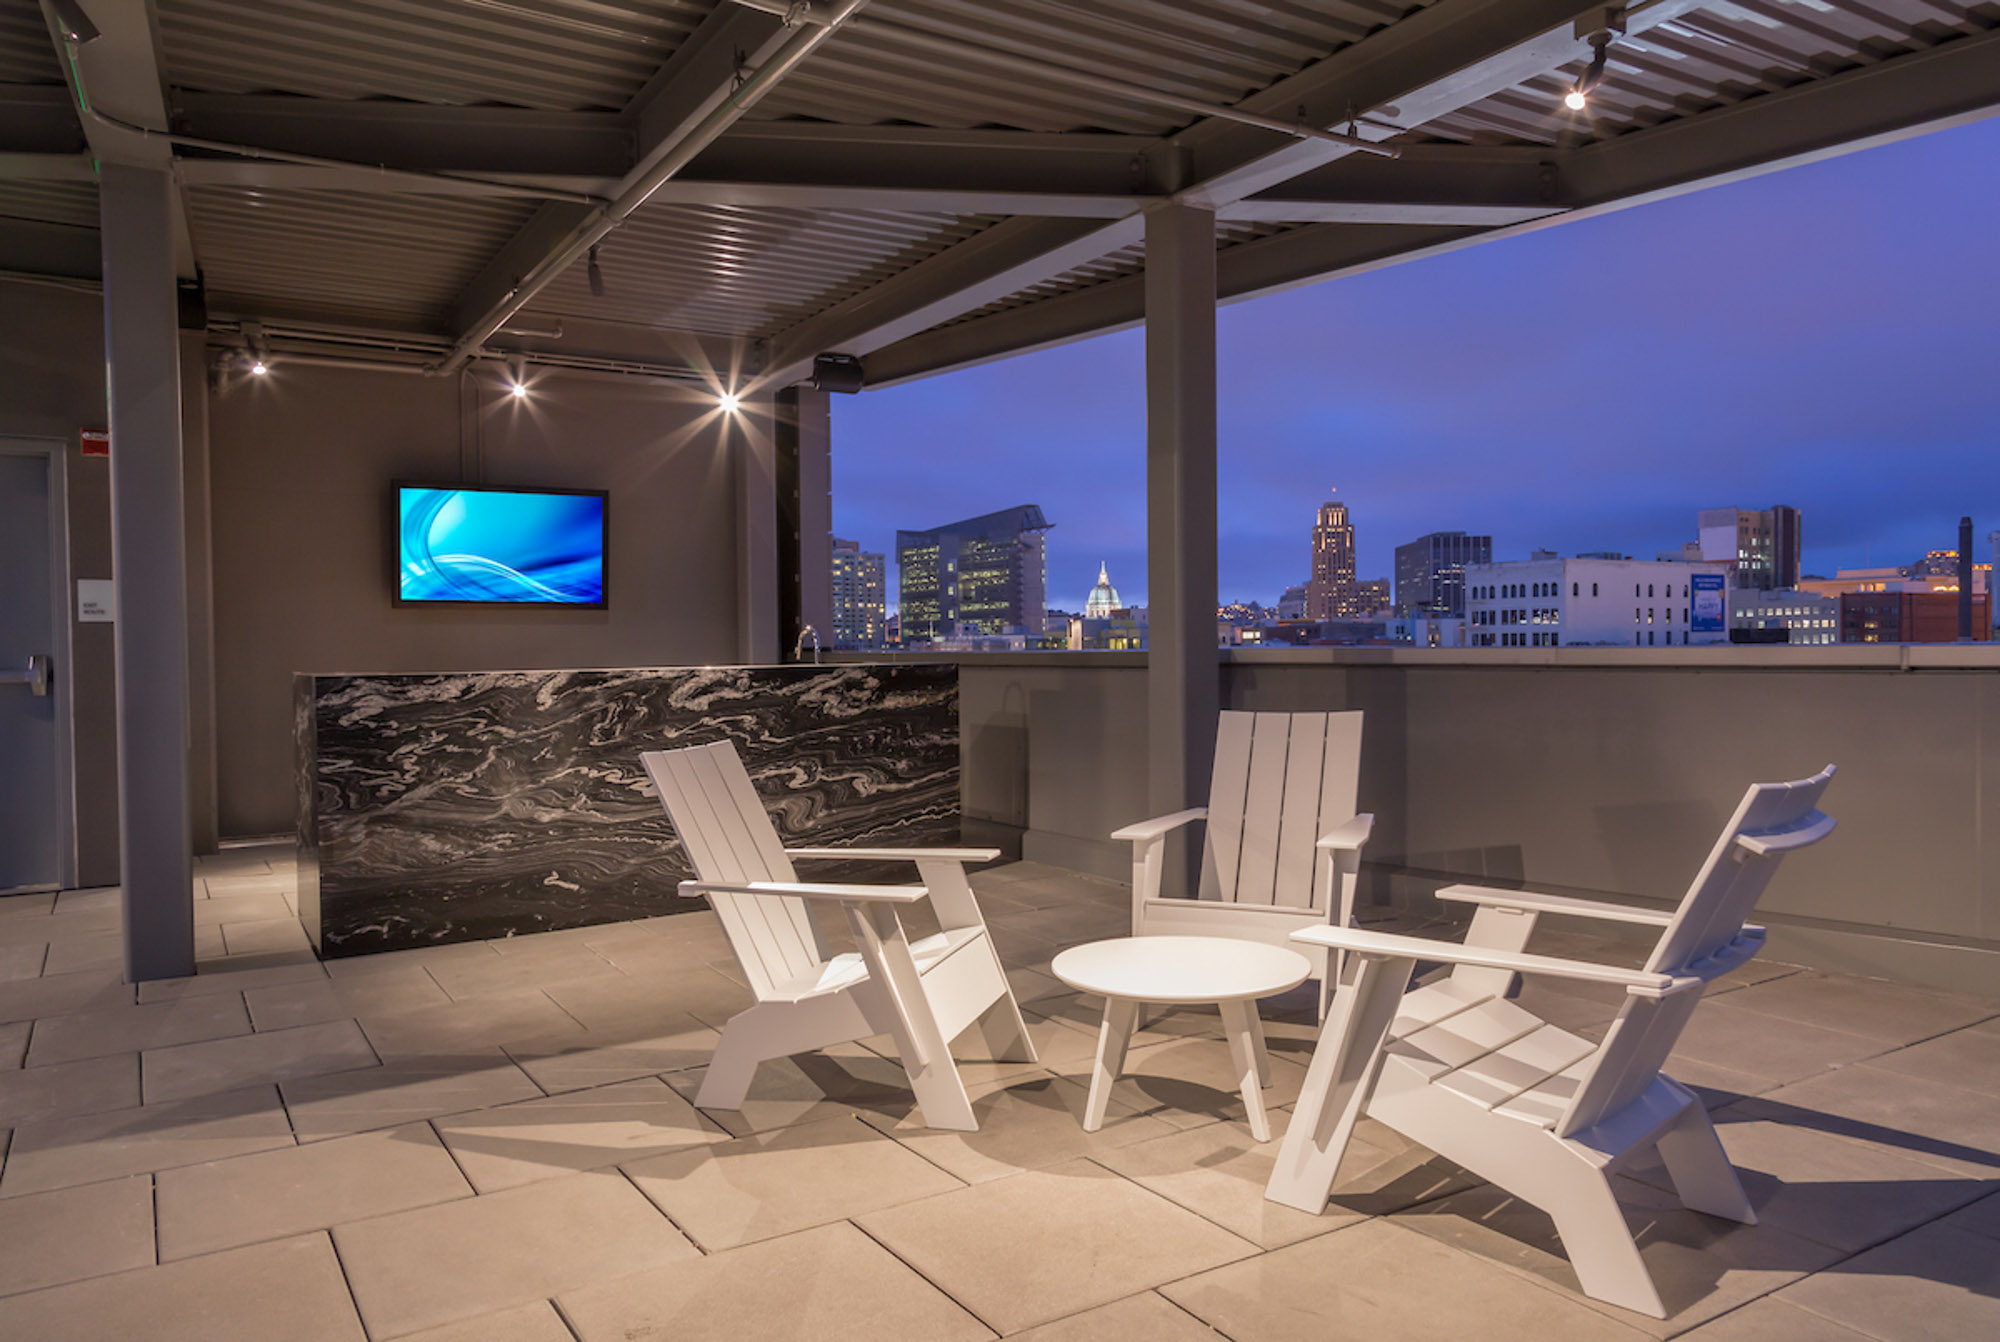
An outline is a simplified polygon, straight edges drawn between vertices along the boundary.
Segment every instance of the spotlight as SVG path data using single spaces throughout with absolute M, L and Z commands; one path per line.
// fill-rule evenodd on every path
M 740 397 L 732 392 L 725 392 L 719 396 L 719 405 L 722 411 L 728 414 L 734 414 L 739 410 L 741 403 Z
M 253 375 L 262 376 L 268 373 L 268 366 L 263 360 L 259 359 L 251 364 L 250 371 Z
M 1587 68 L 1564 95 L 1563 103 L 1570 111 L 1581 111 L 1586 107 L 1589 96 L 1598 88 L 1605 74 L 1608 50 L 1613 41 L 1625 31 L 1625 15 L 1621 8 L 1610 7 L 1588 14 L 1578 20 L 1575 27 L 1576 36 L 1587 40 L 1593 53 Z
M 604 276 L 599 263 L 598 245 L 592 245 L 588 252 L 586 273 L 589 291 L 593 297 L 602 298 L 605 292 Z
M 80 46 L 88 43 L 100 36 L 100 32 L 76 0 L 49 0 L 49 8 L 52 12 L 59 32 L 68 41 Z
M 517 399 L 526 397 L 528 393 L 527 386 L 522 382 L 517 380 L 511 383 L 509 390 L 511 395 Z

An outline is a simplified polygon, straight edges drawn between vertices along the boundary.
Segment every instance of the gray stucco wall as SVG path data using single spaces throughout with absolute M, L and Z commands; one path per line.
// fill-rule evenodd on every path
M 520 401 L 452 379 L 293 365 L 210 400 L 219 828 L 225 836 L 281 832 L 293 827 L 291 692 L 294 672 L 399 672 L 728 663 L 737 659 L 735 482 L 710 398 L 675 384 L 538 372 L 533 397 Z M 398 481 L 591 488 L 610 490 L 607 610 L 392 608 L 390 482 Z

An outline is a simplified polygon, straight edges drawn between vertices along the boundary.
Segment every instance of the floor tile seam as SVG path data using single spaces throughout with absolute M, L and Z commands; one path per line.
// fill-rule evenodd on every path
M 917 1202 L 948 1193 L 955 1193 L 974 1186 L 973 1182 L 956 1173 L 928 1155 L 922 1150 L 899 1138 L 892 1125 L 888 1128 L 876 1127 L 859 1113 L 851 1113 L 844 1116 L 857 1123 L 868 1132 L 891 1141 L 903 1150 L 917 1157 L 927 1165 L 955 1181 L 959 1187 L 911 1200 Z M 918 1128 L 914 1132 L 928 1132 L 934 1130 L 927 1128 Z M 891 1205 L 910 1205 L 905 1202 Z
M 1093 1154 L 1085 1154 L 1079 1158 L 1173 1209 L 1184 1212 L 1221 1231 L 1250 1251 L 1227 1261 L 1239 1262 L 1271 1251 L 1197 1209 L 1186 1205 L 1149 1187 L 1138 1179 L 1106 1165 Z M 1171 1280 L 1185 1280 L 1184 1277 Z M 1201 1271 L 1212 1270 L 1204 1267 Z
M 996 1323 L 986 1318 L 951 1292 L 863 1225 L 858 1217 L 849 1217 L 826 1225 L 846 1224 L 850 1226 L 963 1312 L 976 1323 L 985 1328 L 997 1338 L 1005 1335 L 1004 1330 Z
M 661 1218 L 704 1259 L 712 1256 L 732 1246 L 725 1246 L 721 1249 L 710 1249 L 690 1230 L 677 1221 L 668 1210 L 648 1194 L 634 1175 L 621 1164 L 614 1164 L 603 1168 L 615 1171 L 638 1195 Z
M 549 1297 L 546 1301 L 557 1317 L 559 1322 L 575 1342 L 583 1342 L 581 1331 L 556 1297 Z
M 1864 1337 L 1873 1339 L 1877 1342 L 1897 1342 L 1863 1326 L 1860 1322 L 1830 1315 L 1802 1301 L 1787 1299 L 1778 1302 L 1825 1321 Z M 1820 1274 L 1812 1273 L 1786 1284 L 1786 1289 L 1810 1280 Z M 1774 1293 L 1759 1299 L 1776 1299 Z
M 439 1118 L 421 1120 L 447 1155 L 465 1186 L 467 1195 L 475 1198 L 482 1195 L 463 1165 L 458 1153 L 445 1138 L 443 1130 L 438 1127 Z M 428 1205 L 443 1205 L 440 1203 Z
M 1854 1031 L 1824 1024 L 1816 1020 L 1803 1019 L 1778 1013 L 1759 1006 L 1740 1002 L 1732 1002 L 1736 1008 L 1770 1019 L 1870 1040 L 1870 1042 L 1884 1042 L 1877 1037 L 1859 1035 Z M 1905 1043 L 1888 1043 L 1887 1051 L 1914 1046 L 1962 1030 L 1989 1023 L 2000 1018 L 2000 1010 L 1989 1013 Z M 1745 986 L 1734 995 L 1783 979 L 1775 979 Z M 1987 1010 L 1987 1003 L 1982 1003 L 1980 1010 Z M 1898 987 L 1907 985 L 1891 984 Z
M 1178 1311 L 1201 1326 L 1208 1329 L 1225 1342 L 1236 1342 L 1236 1336 L 1224 1330 L 1220 1325 L 1202 1317 L 1187 1306 L 1167 1296 L 1163 1290 L 1156 1287 L 1145 1293 L 1158 1297 L 1170 1307 Z M 1191 1278 L 1181 1278 L 1181 1282 Z
M 324 1238 L 333 1256 L 343 1282 L 355 1320 L 366 1339 L 376 1337 L 361 1309 L 359 1299 L 347 1266 L 332 1228 L 328 1228 L 315 1233 Z
M 1890 1049 L 1887 1053 L 1879 1054 L 1825 1070 L 1836 1071 L 1854 1067 L 1865 1067 L 1887 1079 L 1907 1081 L 1913 1078 L 1931 1082 L 1968 1096 L 1985 1100 L 1992 1104 L 2000 1104 L 2000 1093 L 1979 1090 L 1943 1076 L 1929 1073 L 1906 1073 L 1869 1065 L 1901 1049 Z M 1800 1081 L 1817 1079 L 1822 1073 L 1816 1073 Z M 1786 1086 L 1801 1083 L 1793 1081 Z

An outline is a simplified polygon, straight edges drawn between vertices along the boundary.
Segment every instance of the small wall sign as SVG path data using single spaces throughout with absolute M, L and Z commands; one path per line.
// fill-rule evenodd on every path
M 81 455 L 85 457 L 101 457 L 108 458 L 110 454 L 110 436 L 109 431 L 81 430 L 79 435 Z
M 76 581 L 77 593 L 77 622 L 82 623 L 106 623 L 115 621 L 115 589 L 113 579 L 80 579 Z

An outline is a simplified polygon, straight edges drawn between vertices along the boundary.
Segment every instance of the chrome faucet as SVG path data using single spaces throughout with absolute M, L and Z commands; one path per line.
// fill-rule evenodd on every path
M 821 649 L 819 637 L 814 626 L 810 624 L 804 624 L 800 630 L 794 646 L 794 662 L 804 661 L 804 648 L 807 638 L 811 637 L 813 653 L 812 661 L 815 666 L 821 663 Z

